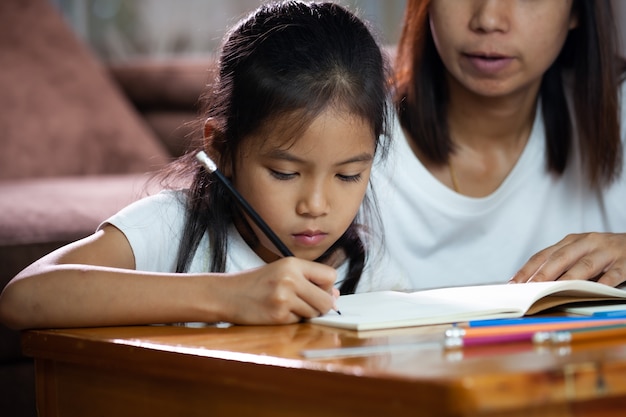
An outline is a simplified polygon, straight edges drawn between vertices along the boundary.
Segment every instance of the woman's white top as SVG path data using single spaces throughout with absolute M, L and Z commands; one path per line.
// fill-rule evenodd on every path
M 626 232 L 626 165 L 617 180 L 609 186 L 600 190 L 590 189 L 581 166 L 579 151 L 576 145 L 563 176 L 552 175 L 547 169 L 544 126 L 539 105 L 530 137 L 514 168 L 495 192 L 483 198 L 473 198 L 456 193 L 433 177 L 411 150 L 398 121 L 394 122 L 393 147 L 385 164 L 375 166 L 374 181 L 384 226 L 386 248 L 394 266 L 409 277 L 412 289 L 497 283 L 506 283 L 533 254 L 563 239 L 567 234 L 586 232 Z M 626 112 L 622 109 L 622 124 L 626 123 Z

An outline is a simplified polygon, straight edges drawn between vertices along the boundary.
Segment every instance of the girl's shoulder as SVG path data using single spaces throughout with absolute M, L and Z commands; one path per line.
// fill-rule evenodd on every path
M 172 190 L 167 189 L 141 198 L 123 209 L 121 211 L 130 210 L 147 210 L 159 208 L 184 209 L 187 203 L 188 197 L 188 190 L 184 189 Z
M 167 190 L 142 198 L 127 206 L 106 220 L 100 227 L 105 224 L 111 224 L 123 233 L 131 246 L 135 260 L 137 270 L 165 272 L 174 272 L 176 267 L 176 256 L 180 242 L 185 216 L 187 194 L 186 190 Z
M 184 218 L 188 195 L 187 190 L 164 190 L 137 200 L 110 217 L 101 224 L 109 223 L 119 228 L 125 226 L 129 227 L 148 226 L 151 224 L 164 222 L 169 223 Z

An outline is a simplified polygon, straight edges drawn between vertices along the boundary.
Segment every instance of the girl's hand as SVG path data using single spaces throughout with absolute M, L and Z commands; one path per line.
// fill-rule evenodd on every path
M 582 280 L 594 280 L 612 286 L 618 286 L 626 281 L 626 233 L 584 233 L 569 235 L 559 242 L 535 254 L 510 281 L 515 283 L 581 279 Z
M 223 299 L 224 321 L 240 324 L 281 324 L 294 323 L 306 318 L 316 317 L 329 311 L 333 307 L 338 293 L 333 286 L 336 279 L 336 270 L 329 266 L 291 257 L 287 257 L 256 269 L 224 277 L 224 286 L 221 295 Z

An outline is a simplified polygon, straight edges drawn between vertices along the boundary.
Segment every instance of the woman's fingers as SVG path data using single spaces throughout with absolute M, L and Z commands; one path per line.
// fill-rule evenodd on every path
M 626 281 L 626 234 L 604 233 L 588 233 L 584 234 L 569 235 L 561 241 L 533 255 L 511 280 L 511 282 L 534 282 L 558 280 L 597 280 L 608 285 L 616 286 Z

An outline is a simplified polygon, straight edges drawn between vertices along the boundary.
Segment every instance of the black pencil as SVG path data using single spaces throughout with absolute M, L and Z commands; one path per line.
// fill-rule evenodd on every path
M 293 254 L 259 215 L 233 186 L 229 180 L 219 171 L 216 165 L 208 156 L 204 151 L 199 151 L 196 156 L 197 158 L 208 171 L 215 175 L 228 190 L 237 201 L 241 207 L 270 240 L 284 257 L 294 256 Z

